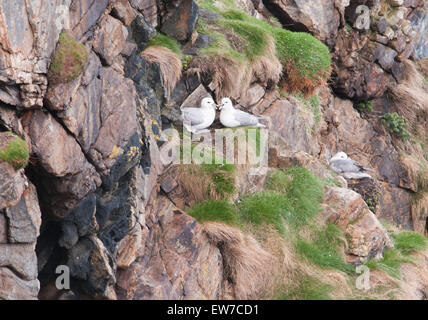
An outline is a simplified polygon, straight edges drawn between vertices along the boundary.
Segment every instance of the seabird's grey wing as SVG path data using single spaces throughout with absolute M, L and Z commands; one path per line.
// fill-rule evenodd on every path
M 373 171 L 372 169 L 364 167 L 363 165 L 356 161 L 351 159 L 348 159 L 352 161 L 354 165 L 360 168 L 360 171 Z
M 361 167 L 354 164 L 355 161 L 351 159 L 338 159 L 336 160 L 332 160 L 330 166 L 334 171 L 339 173 L 352 172 L 361 172 Z
M 258 118 L 253 115 L 250 114 L 240 110 L 235 110 L 234 115 L 235 120 L 237 120 L 241 125 L 242 126 L 256 126 L 258 123 Z
M 203 111 L 198 108 L 184 108 L 180 111 L 182 111 L 182 118 L 183 122 L 189 122 L 192 126 L 201 124 L 204 120 L 204 116 Z

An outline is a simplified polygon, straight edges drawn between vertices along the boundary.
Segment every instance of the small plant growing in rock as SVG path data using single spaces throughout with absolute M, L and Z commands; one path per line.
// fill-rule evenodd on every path
M 59 37 L 59 41 L 53 58 L 50 65 L 48 75 L 49 82 L 53 84 L 65 83 L 75 79 L 82 73 L 88 60 L 88 53 L 86 47 L 82 44 L 76 41 L 75 40 L 72 35 L 62 32 Z
M 387 113 L 383 115 L 381 120 L 383 124 L 385 124 L 389 129 L 390 133 L 400 135 L 403 140 L 404 140 L 410 137 L 410 133 L 405 129 L 408 126 L 403 117 L 394 112 L 395 113 Z
M 182 63 L 184 71 L 185 69 L 186 71 L 190 62 L 193 58 L 193 56 L 189 55 L 184 55 L 182 59 Z
M 362 117 L 364 117 L 367 113 L 371 113 L 373 110 L 373 106 L 371 101 L 366 101 L 368 102 L 364 102 L 358 103 L 356 107 Z
M 27 165 L 29 157 L 29 152 L 28 147 L 25 141 L 11 133 L 7 133 L 5 138 L 4 143 L 0 144 L 0 161 L 4 161 L 7 162 L 14 167 L 15 170 L 19 170 Z

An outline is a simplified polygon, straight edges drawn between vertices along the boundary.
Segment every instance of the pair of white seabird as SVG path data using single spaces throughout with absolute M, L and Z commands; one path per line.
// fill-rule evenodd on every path
M 199 133 L 208 132 L 207 128 L 213 123 L 215 119 L 216 105 L 214 101 L 210 96 L 202 99 L 200 108 L 185 108 L 181 109 L 182 113 L 183 126 L 190 132 L 195 133 Z M 261 120 L 265 120 L 265 118 L 255 116 L 243 111 L 235 109 L 230 98 L 223 98 L 219 107 L 221 111 L 220 116 L 220 122 L 226 127 L 239 127 L 241 126 L 266 127 L 258 122 Z

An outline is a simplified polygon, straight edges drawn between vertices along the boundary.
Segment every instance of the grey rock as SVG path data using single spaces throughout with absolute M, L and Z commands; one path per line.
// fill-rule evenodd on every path
M 8 221 L 8 239 L 9 243 L 36 243 L 41 224 L 41 212 L 39 206 L 37 194 L 35 188 L 31 183 L 29 187 L 25 190 L 19 203 L 14 206 L 5 209 L 5 213 Z
M 147 23 L 141 15 L 140 15 L 136 17 L 136 19 L 132 22 L 131 26 L 132 34 L 133 38 L 135 41 L 139 50 L 140 51 L 144 50 L 146 46 L 146 45 L 157 33 L 153 26 Z
M 171 36 L 180 41 L 185 41 L 189 39 L 196 25 L 198 17 L 198 7 L 193 0 L 176 0 L 176 5 L 174 9 L 169 11 L 161 26 L 161 30 L 162 32 Z

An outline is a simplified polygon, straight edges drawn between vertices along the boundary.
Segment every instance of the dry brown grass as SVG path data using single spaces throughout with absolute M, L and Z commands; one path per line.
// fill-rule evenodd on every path
M 428 78 L 428 58 L 426 58 L 419 60 L 417 63 L 418 68 L 420 72 L 424 75 L 427 80 Z
M 169 168 L 165 175 L 173 175 L 180 188 L 180 198 L 185 199 L 187 204 L 190 206 L 194 204 L 202 202 L 206 200 L 217 200 L 221 199 L 221 195 L 217 194 L 213 183 L 208 174 L 200 170 L 200 166 L 190 164 L 188 165 L 176 165 Z
M 424 251 L 415 253 L 411 256 L 414 258 L 414 262 L 402 264 L 401 269 L 402 279 L 399 283 L 400 290 L 397 296 L 397 298 L 405 300 L 428 300 L 428 251 L 426 250 Z
M 426 119 L 428 119 L 428 93 L 425 82 L 425 79 L 417 69 L 416 65 L 412 61 L 408 60 L 404 62 L 405 66 L 404 79 L 396 86 L 388 88 L 388 96 L 398 114 L 404 117 L 412 132 L 419 137 L 426 137 L 428 132 L 426 125 Z
M 257 299 L 264 296 L 271 286 L 274 278 L 272 272 L 272 268 L 275 264 L 275 259 L 271 254 L 262 248 L 254 237 L 243 233 L 240 230 L 221 223 L 214 222 L 204 223 L 204 230 L 208 237 L 215 245 L 219 247 L 223 257 L 224 267 L 224 275 L 232 287 L 232 297 L 236 299 Z
M 159 65 L 162 78 L 164 86 L 165 87 L 167 96 L 169 96 L 172 91 L 181 77 L 182 69 L 182 63 L 180 57 L 169 49 L 165 47 L 161 46 L 150 46 L 141 53 L 141 56 L 145 58 L 148 63 L 155 63 Z
M 297 70 L 293 63 L 289 63 L 289 64 L 285 66 L 285 76 L 280 85 L 282 92 L 286 93 L 289 92 L 293 93 L 302 92 L 306 98 L 307 97 L 312 96 L 315 92 L 316 89 L 327 83 L 328 77 L 329 79 L 330 72 L 324 72 L 318 76 L 317 75 L 316 79 L 312 79 L 302 76 L 298 69 Z
M 275 44 L 272 38 L 270 39 L 264 55 L 255 57 L 248 61 L 239 61 L 225 56 L 211 55 L 207 57 L 197 57 L 192 60 L 186 74 L 196 74 L 200 79 L 204 79 L 208 81 L 212 81 L 215 91 L 217 99 L 228 97 L 237 99 L 247 91 L 251 84 L 256 82 L 264 86 L 272 86 L 279 82 L 282 72 L 282 66 L 275 54 Z

